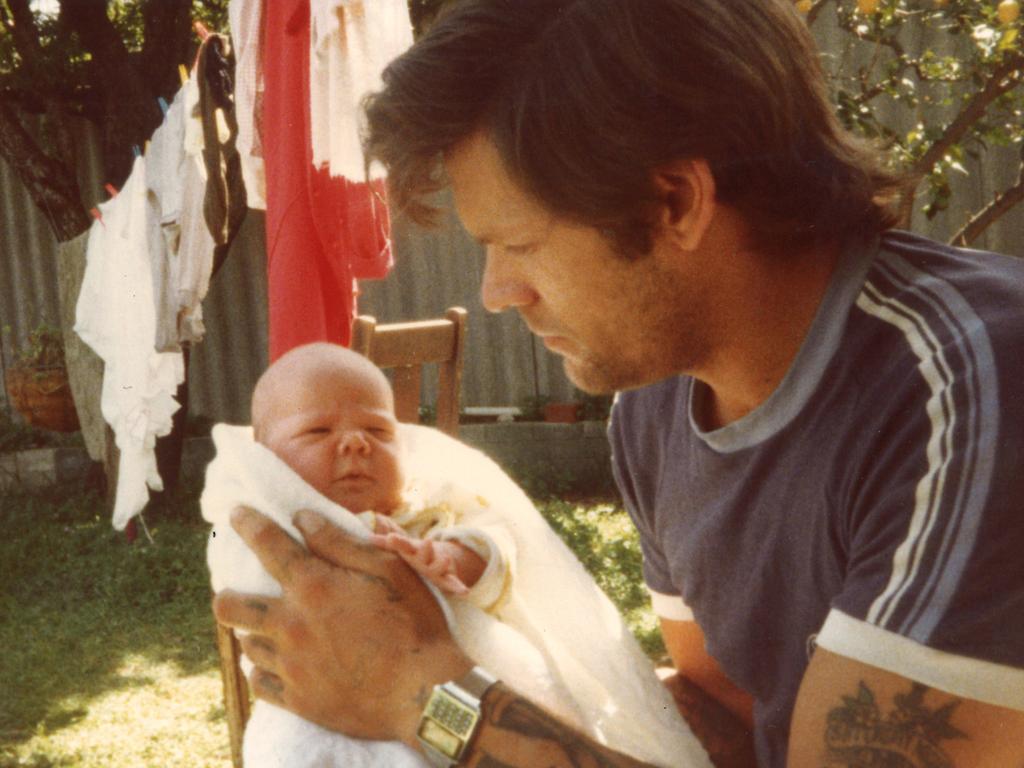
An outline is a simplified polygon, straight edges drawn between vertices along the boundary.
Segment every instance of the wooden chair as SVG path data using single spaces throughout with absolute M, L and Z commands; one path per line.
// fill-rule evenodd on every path
M 424 364 L 436 364 L 438 373 L 436 409 L 437 416 L 436 427 L 453 436 L 457 436 L 467 310 L 455 306 L 446 311 L 444 318 L 421 321 L 378 325 L 372 316 L 359 316 L 354 322 L 351 348 L 366 356 L 382 369 L 391 369 L 397 419 L 402 422 L 419 423 Z M 242 743 L 245 726 L 250 714 L 251 700 L 247 682 L 240 666 L 240 646 L 231 628 L 217 624 L 216 631 L 224 691 L 225 711 L 228 725 L 232 763 L 235 768 L 242 768 Z

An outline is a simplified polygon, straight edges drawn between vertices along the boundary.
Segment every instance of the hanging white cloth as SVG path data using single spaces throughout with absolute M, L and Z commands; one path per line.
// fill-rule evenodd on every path
M 184 151 L 184 89 L 180 89 L 165 114 L 164 119 L 151 138 L 145 159 L 146 173 L 148 231 L 156 310 L 156 351 L 176 351 L 180 349 L 178 324 L 179 304 L 178 290 L 180 223 L 186 157 Z
M 113 431 L 120 454 L 113 518 L 113 526 L 120 530 L 148 503 L 148 490 L 162 490 L 163 484 L 158 472 L 154 450 L 156 438 L 172 431 L 172 416 L 179 406 L 174 397 L 179 384 L 184 380 L 184 366 L 181 352 L 157 352 L 155 348 L 156 332 L 156 311 L 150 250 L 152 218 L 147 211 L 146 164 L 140 156 L 119 195 L 98 206 L 103 220 L 95 221 L 90 231 L 85 276 L 77 305 L 74 331 L 105 361 L 100 410 Z
M 412 44 L 412 33 L 406 0 L 310 0 L 310 118 L 313 164 L 317 167 L 327 166 L 331 174 L 359 181 L 365 178 L 364 161 L 359 137 L 360 101 L 368 92 L 381 88 L 381 73 L 388 63 Z M 381 175 L 371 170 L 371 178 Z
M 261 66 L 262 0 L 231 0 L 228 8 L 231 42 L 235 57 L 235 89 L 234 96 L 237 126 L 236 148 L 239 154 L 248 207 L 266 210 L 266 186 L 262 147 L 260 140 L 259 119 L 262 109 L 263 84 Z
M 178 319 L 178 337 L 183 342 L 200 342 L 205 333 L 202 311 L 202 301 L 208 290 L 213 264 L 213 257 L 216 244 L 205 221 L 204 210 L 207 177 L 202 155 L 204 144 L 201 120 L 198 110 L 199 91 L 195 71 L 183 87 L 184 137 L 183 193 L 180 218 L 180 236 L 178 250 L 177 298 L 179 308 Z

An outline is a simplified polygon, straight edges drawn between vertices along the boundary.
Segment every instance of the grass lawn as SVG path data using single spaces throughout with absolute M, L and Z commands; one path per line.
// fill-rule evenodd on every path
M 0 710 L 0 768 L 70 766 L 89 768 L 165 768 L 169 766 L 228 768 L 230 764 L 205 565 L 206 527 L 199 516 L 196 490 L 182 492 L 167 508 L 146 513 L 153 542 L 142 537 L 132 546 L 110 526 L 103 500 L 80 489 L 56 489 L 43 493 L 0 496 Z M 624 613 L 652 658 L 664 653 L 640 581 L 638 543 L 624 512 L 610 504 L 578 504 L 555 500 L 538 503 L 543 513 L 570 544 Z

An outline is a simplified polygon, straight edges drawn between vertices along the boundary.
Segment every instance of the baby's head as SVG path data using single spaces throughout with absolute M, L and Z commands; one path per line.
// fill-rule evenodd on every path
M 256 385 L 252 400 L 252 421 L 256 440 L 273 451 L 317 491 L 355 514 L 368 510 L 389 513 L 400 504 L 404 482 L 391 387 L 383 373 L 364 357 L 343 347 L 326 343 L 312 343 L 289 351 L 267 369 Z

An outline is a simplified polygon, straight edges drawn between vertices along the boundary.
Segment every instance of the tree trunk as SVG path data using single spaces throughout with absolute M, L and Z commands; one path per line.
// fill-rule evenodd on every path
M 76 176 L 63 165 L 45 154 L 24 125 L 15 108 L 8 103 L 0 101 L 0 154 L 13 169 L 26 188 L 34 202 L 46 217 L 57 239 L 62 242 L 70 240 L 87 229 L 91 222 L 83 208 Z

